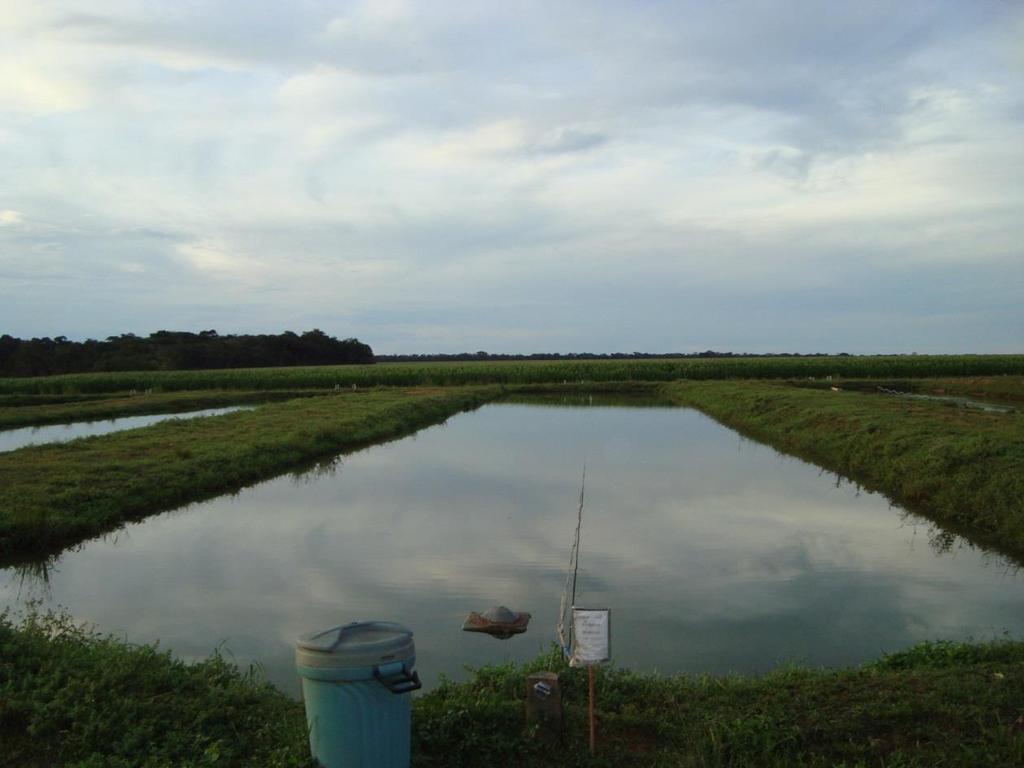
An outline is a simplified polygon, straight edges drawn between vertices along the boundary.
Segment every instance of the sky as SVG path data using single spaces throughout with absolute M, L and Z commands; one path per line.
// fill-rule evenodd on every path
M 321 330 L 369 343 L 377 353 L 678 351 L 906 353 L 1024 352 L 1024 3 L 1007 0 L 904 2 L 481 2 L 145 2 L 0 0 L 0 333 L 81 339 L 165 329 L 241 333 Z

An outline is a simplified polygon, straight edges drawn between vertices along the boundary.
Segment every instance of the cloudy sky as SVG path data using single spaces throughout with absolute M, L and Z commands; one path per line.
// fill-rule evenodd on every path
M 947 2 L 482 2 L 80 2 L 1 0 L 0 5 L 0 333 L 85 338 L 168 329 L 270 332 L 313 328 L 362 339 L 379 352 L 685 351 L 1022 352 L 1024 341 L 1024 3 L 1002 0 Z

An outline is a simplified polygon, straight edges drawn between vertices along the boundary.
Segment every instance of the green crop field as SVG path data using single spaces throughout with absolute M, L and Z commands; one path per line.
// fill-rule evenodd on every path
M 48 394 L 229 389 L 252 390 L 319 388 L 324 389 L 379 386 L 564 383 L 623 381 L 670 381 L 680 379 L 769 379 L 817 377 L 904 378 L 962 376 L 1024 375 L 1024 355 L 911 356 L 870 356 L 653 359 L 636 360 L 518 361 L 451 363 L 395 363 L 363 365 L 183 371 L 121 372 L 0 379 L 0 395 Z

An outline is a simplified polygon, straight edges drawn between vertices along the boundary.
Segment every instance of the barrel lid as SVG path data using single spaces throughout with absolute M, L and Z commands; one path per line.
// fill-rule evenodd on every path
M 355 621 L 315 632 L 304 634 L 298 638 L 296 652 L 297 661 L 306 666 L 339 668 L 372 666 L 413 659 L 415 655 L 412 631 L 398 623 L 379 621 Z

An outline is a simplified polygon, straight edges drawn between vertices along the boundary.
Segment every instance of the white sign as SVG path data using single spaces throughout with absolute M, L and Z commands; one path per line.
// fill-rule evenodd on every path
M 610 660 L 610 609 L 587 609 L 572 607 L 573 649 L 570 666 L 589 666 Z

